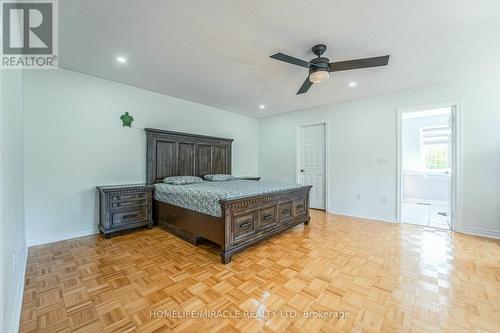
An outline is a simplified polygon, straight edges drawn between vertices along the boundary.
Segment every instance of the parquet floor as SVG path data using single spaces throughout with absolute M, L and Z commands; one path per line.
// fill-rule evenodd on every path
M 157 228 L 130 233 L 107 240 L 97 235 L 30 248 L 27 270 L 20 332 L 316 332 L 500 332 L 500 241 L 464 235 L 420 226 L 391 224 L 327 214 L 315 211 L 310 226 L 299 226 L 234 256 L 232 263 L 225 266 L 220 263 L 216 249 L 207 245 L 195 247 Z

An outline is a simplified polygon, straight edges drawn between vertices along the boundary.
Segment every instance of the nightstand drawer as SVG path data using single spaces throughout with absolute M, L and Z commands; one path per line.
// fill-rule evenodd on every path
M 111 198 L 113 202 L 133 201 L 138 200 L 142 200 L 146 199 L 147 194 L 145 193 L 135 193 L 133 194 L 121 194 L 113 195 Z
M 122 212 L 115 212 L 111 213 L 112 217 L 111 215 L 112 225 L 114 226 L 133 223 L 142 222 L 146 220 L 147 220 L 148 215 L 147 217 L 148 213 L 148 212 L 146 207 L 137 210 L 133 210 Z
M 142 199 L 138 200 L 132 200 L 126 201 L 112 202 L 111 207 L 113 209 L 119 209 L 132 207 L 136 207 L 138 208 L 142 206 L 146 206 L 148 202 L 146 199 Z

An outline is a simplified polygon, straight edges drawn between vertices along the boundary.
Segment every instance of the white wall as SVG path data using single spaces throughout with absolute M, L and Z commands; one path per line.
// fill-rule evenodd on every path
M 327 120 L 329 127 L 329 210 L 334 212 L 394 221 L 396 217 L 396 172 L 397 164 L 396 133 L 398 108 L 417 106 L 452 100 L 463 100 L 463 202 L 461 207 L 463 212 L 463 231 L 485 234 L 500 237 L 500 157 L 500 99 L 498 95 L 500 88 L 500 75 L 493 73 L 484 76 L 452 81 L 349 102 L 335 104 L 262 119 L 259 125 L 259 173 L 266 179 L 294 181 L 295 152 L 294 148 L 296 125 Z M 388 164 L 378 164 L 378 157 L 387 158 Z M 385 205 L 380 202 L 383 195 L 387 196 L 388 201 Z M 356 193 L 362 193 L 362 200 L 356 200 Z M 318 88 L 328 89 L 328 83 Z
M 145 181 L 146 134 L 142 129 L 148 127 L 233 138 L 233 174 L 238 175 L 253 175 L 257 173 L 257 161 L 258 123 L 257 119 L 190 102 L 141 89 L 64 70 L 27 71 L 25 76 L 25 194 L 27 239 L 30 244 L 49 242 L 65 237 L 77 236 L 95 230 L 97 222 L 95 216 L 95 185 L 136 183 Z M 135 119 L 132 129 L 122 127 L 119 117 L 126 111 L 130 112 Z
M 1 102 L 1 115 L 0 119 L 1 129 L 0 141 L 1 145 L 0 183 L 1 187 L 1 198 L 0 202 L 1 218 L 2 283 L 1 292 L 2 306 L 0 318 L 0 322 L 4 332 L 16 332 L 19 319 L 24 279 L 24 274 L 27 252 L 25 237 L 24 212 L 24 196 L 23 192 L 24 186 L 23 165 L 24 161 L 23 150 L 23 73 L 19 70 L 0 70 Z M 14 268 L 13 259 L 14 255 L 16 264 Z

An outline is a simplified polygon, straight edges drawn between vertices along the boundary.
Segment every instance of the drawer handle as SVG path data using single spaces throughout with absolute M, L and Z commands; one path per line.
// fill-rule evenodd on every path
M 126 219 L 136 217 L 139 215 L 137 214 L 130 214 L 128 215 L 124 215 L 123 218 Z
M 116 198 L 117 200 L 121 200 L 121 196 L 117 196 Z
M 117 203 L 117 207 L 120 207 L 121 205 L 121 203 Z
M 305 206 L 302 204 L 298 205 L 297 204 L 296 208 L 299 209 L 303 208 Z
M 284 209 L 283 211 L 282 209 L 282 214 L 288 214 L 289 213 L 289 209 Z
M 264 220 L 267 220 L 272 218 L 272 216 L 270 213 L 269 215 L 265 215 L 264 218 Z
M 240 223 L 240 228 L 244 228 L 250 225 L 251 223 L 250 222 L 246 222 L 241 224 Z

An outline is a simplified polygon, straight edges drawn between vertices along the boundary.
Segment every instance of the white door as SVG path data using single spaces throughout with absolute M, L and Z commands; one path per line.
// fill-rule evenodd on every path
M 310 193 L 310 207 L 317 209 L 325 209 L 325 146 L 325 124 L 315 124 L 317 125 L 304 126 L 300 127 L 299 140 L 299 183 L 313 186 Z

